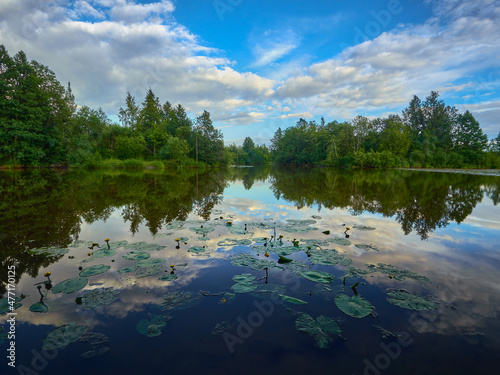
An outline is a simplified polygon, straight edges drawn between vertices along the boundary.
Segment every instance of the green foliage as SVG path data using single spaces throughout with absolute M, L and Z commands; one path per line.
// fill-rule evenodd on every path
M 128 159 L 123 161 L 123 167 L 129 169 L 143 169 L 145 165 L 143 161 L 136 159 Z
M 116 138 L 114 146 L 114 156 L 119 159 L 123 160 L 133 158 L 139 158 L 143 157 L 146 149 L 146 142 L 143 136 L 139 134 L 133 136 L 121 135 Z

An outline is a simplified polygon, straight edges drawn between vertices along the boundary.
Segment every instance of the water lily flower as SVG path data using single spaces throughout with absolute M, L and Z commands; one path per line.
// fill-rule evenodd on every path
M 226 224 L 228 225 L 232 225 L 232 221 L 227 221 Z
M 179 242 L 180 240 L 180 238 L 176 238 L 175 241 Z
M 266 252 L 264 255 L 266 256 L 264 257 L 269 257 L 270 256 L 269 253 Z
M 108 242 L 111 240 L 108 238 L 107 238 L 103 241 Z
M 48 272 L 44 273 L 44 276 L 47 277 L 51 275 L 51 272 Z

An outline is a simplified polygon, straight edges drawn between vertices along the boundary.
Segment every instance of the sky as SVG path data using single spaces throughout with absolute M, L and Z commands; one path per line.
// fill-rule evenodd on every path
M 214 125 L 222 131 L 226 143 L 240 144 L 247 135 L 258 144 L 268 144 L 277 129 L 292 126 L 301 118 L 311 121 L 349 121 L 359 114 L 371 118 L 400 114 L 415 94 L 424 100 L 432 91 L 438 91 L 446 104 L 456 106 L 460 112 L 470 110 L 491 139 L 500 133 L 500 0 L 331 0 L 327 1 L 265 0 L 0 0 L 0 41 L 12 56 L 22 49 L 30 58 L 50 67 L 64 86 L 69 80 L 78 104 L 102 109 L 116 122 L 119 107 L 124 107 L 127 91 L 140 103 L 150 87 L 162 103 L 182 104 L 192 118 L 206 110 L 210 112 Z

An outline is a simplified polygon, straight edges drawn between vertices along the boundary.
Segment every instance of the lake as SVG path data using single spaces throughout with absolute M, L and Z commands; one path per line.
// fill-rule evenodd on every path
M 405 170 L 342 171 L 324 168 L 294 168 L 248 167 L 205 171 L 58 171 L 0 172 L 0 291 L 2 374 L 139 374 L 154 373 L 183 374 L 304 374 L 488 374 L 497 372 L 500 349 L 500 176 Z

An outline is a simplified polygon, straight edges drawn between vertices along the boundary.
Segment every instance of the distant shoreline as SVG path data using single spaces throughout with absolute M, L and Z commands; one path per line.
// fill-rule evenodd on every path
M 436 168 L 399 168 L 404 170 L 419 171 L 436 172 L 455 173 L 468 174 L 479 175 L 496 176 L 500 176 L 500 169 L 458 169 Z

